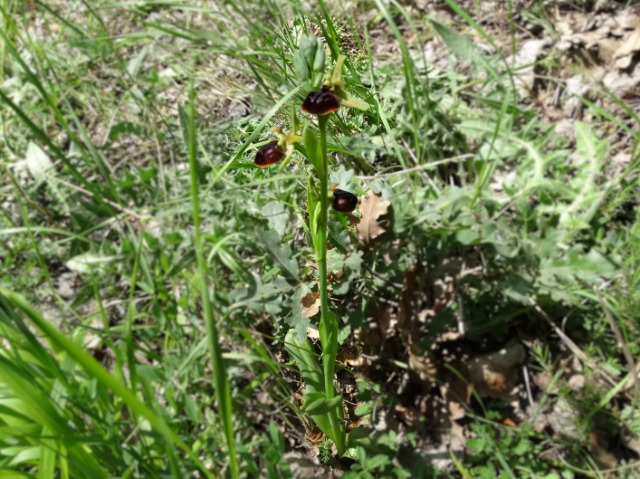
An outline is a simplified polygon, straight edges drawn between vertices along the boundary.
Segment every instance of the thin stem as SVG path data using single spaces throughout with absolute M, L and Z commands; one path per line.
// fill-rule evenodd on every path
M 330 351 L 332 344 L 329 340 L 329 334 L 332 328 L 332 319 L 329 313 L 328 300 L 327 257 L 328 204 L 328 166 L 326 132 L 328 116 L 318 116 L 321 147 L 321 167 L 322 171 L 318 172 L 320 185 L 319 184 L 321 207 L 318 228 L 320 233 L 317 255 L 319 273 L 321 310 L 320 328 L 322 332 L 323 364 L 326 397 L 331 399 L 334 395 L 333 380 L 333 360 L 337 352 Z
M 338 325 L 336 316 L 329 311 L 328 290 L 327 265 L 328 207 L 329 209 L 328 186 L 329 175 L 327 152 L 327 116 L 318 116 L 321 152 L 319 178 L 320 212 L 318 216 L 316 256 L 318 261 L 320 297 L 321 304 L 320 333 L 325 394 L 327 399 L 335 397 L 333 378 L 338 345 Z M 344 426 L 342 412 L 337 409 L 329 413 L 328 418 L 330 422 L 336 447 L 340 456 L 344 454 L 346 446 Z

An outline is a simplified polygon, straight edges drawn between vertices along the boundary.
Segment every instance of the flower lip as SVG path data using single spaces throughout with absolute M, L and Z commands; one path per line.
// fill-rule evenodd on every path
M 358 202 L 357 196 L 352 193 L 336 188 L 333 191 L 333 195 L 334 197 L 332 206 L 336 210 L 340 212 L 347 213 L 353 212 L 357 206 Z
M 340 106 L 340 101 L 330 87 L 325 85 L 321 89 L 321 90 L 310 92 L 302 104 L 302 109 L 310 114 L 323 115 L 329 114 L 337 110 Z
M 254 164 L 259 167 L 264 168 L 269 166 L 279 161 L 284 158 L 286 154 L 282 147 L 280 146 L 278 141 L 274 140 L 261 147 L 257 152 L 255 157 Z

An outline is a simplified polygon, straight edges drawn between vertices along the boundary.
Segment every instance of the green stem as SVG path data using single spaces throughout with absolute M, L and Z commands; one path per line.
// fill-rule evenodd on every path
M 327 257 L 328 218 L 329 199 L 328 194 L 329 182 L 327 146 L 327 128 L 328 116 L 318 116 L 320 135 L 321 156 L 319 176 L 320 211 L 317 228 L 319 233 L 316 247 L 319 275 L 320 303 L 321 301 L 320 335 L 322 350 L 322 359 L 325 394 L 328 400 L 335 396 L 333 380 L 338 344 L 338 325 L 336 316 L 330 312 L 328 296 Z M 329 419 L 334 435 L 334 439 L 339 455 L 344 454 L 346 446 L 345 442 L 344 427 L 341 410 L 336 410 L 329 413 Z
M 320 291 L 320 310 L 321 314 L 320 325 L 323 353 L 323 364 L 326 397 L 330 399 L 334 396 L 333 379 L 334 359 L 337 352 L 333 353 L 329 339 L 332 324 L 332 319 L 329 313 L 328 298 L 327 255 L 328 206 L 328 168 L 326 130 L 328 116 L 319 116 L 320 141 L 321 145 L 321 167 L 322 171 L 318 172 L 320 185 L 319 184 L 321 207 L 318 228 L 320 233 L 317 251 L 317 257 L 319 273 Z

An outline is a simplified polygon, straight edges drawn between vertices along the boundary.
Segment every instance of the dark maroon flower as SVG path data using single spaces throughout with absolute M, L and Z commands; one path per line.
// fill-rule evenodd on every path
M 312 92 L 309 93 L 302 104 L 302 109 L 310 114 L 325 115 L 337 110 L 340 106 L 340 102 L 338 98 L 331 89 L 329 86 L 323 86 L 321 90 Z
M 336 210 L 340 212 L 347 213 L 353 212 L 358 204 L 358 200 L 357 196 L 352 193 L 336 188 L 333 191 L 333 195 L 334 197 L 332 206 Z
M 283 159 L 286 155 L 285 151 L 279 145 L 277 140 L 275 140 L 263 146 L 257 151 L 254 162 L 256 166 L 263 168 L 267 167 Z

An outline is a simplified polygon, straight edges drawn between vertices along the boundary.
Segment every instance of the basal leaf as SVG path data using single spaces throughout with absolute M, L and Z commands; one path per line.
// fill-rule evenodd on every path
M 275 261 L 285 275 L 287 275 L 290 280 L 297 281 L 298 275 L 298 265 L 296 261 L 292 256 L 292 249 L 287 245 L 283 245 L 276 231 L 267 231 L 263 237 L 263 243 L 269 254 Z
M 482 50 L 473 42 L 455 31 L 450 29 L 433 19 L 430 20 L 436 32 L 442 39 L 445 44 L 454 55 L 461 59 L 470 61 L 477 65 L 481 65 L 487 72 L 491 73 L 494 78 L 498 77 L 497 72 Z

